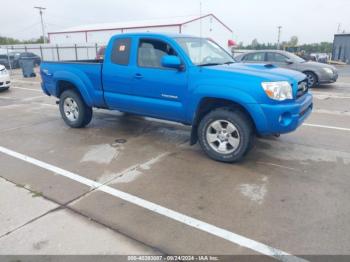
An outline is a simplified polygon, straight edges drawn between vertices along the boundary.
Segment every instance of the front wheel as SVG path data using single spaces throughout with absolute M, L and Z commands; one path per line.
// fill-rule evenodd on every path
M 308 88 L 314 88 L 317 84 L 317 80 L 318 82 L 317 78 L 316 74 L 315 74 L 312 72 L 307 72 L 303 73 L 307 76 L 307 82 Z
M 208 113 L 201 121 L 198 130 L 198 134 L 199 142 L 202 148 L 207 154 L 211 158 L 218 161 L 232 163 L 240 161 L 251 147 L 251 143 L 253 139 L 253 132 L 250 120 L 245 114 L 238 110 L 234 111 L 225 108 L 221 108 Z
M 92 118 L 92 107 L 87 106 L 79 94 L 72 90 L 67 90 L 62 93 L 60 100 L 59 106 L 61 115 L 63 119 L 67 125 L 73 128 L 80 128 L 84 127 L 89 124 Z

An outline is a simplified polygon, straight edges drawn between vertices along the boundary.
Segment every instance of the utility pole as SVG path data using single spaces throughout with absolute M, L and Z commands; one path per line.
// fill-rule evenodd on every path
M 280 44 L 281 32 L 282 26 L 278 26 L 277 29 L 278 27 L 278 37 L 277 44 L 277 48 L 280 49 Z
M 43 41 L 45 45 L 46 43 L 45 30 L 44 26 L 43 17 L 43 10 L 46 10 L 46 8 L 42 7 L 34 7 L 34 8 L 39 10 L 39 12 L 41 20 L 42 31 Z

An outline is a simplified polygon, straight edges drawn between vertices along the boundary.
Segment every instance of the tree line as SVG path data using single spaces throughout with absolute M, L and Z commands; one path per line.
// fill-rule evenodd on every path
M 43 37 L 30 39 L 31 40 L 19 40 L 14 38 L 8 37 L 6 37 L 0 36 L 0 45 L 6 45 L 23 44 L 36 44 L 43 43 Z
M 303 44 L 299 45 L 299 40 L 297 36 L 293 36 L 289 41 L 285 41 L 281 42 L 279 48 L 277 43 L 261 43 L 256 39 L 254 39 L 251 43 L 247 45 L 243 45 L 242 41 L 238 44 L 237 49 L 263 50 L 278 49 L 282 49 L 287 51 L 296 52 L 304 51 L 307 53 L 330 53 L 332 52 L 333 44 L 329 42 L 324 42 L 308 44 Z

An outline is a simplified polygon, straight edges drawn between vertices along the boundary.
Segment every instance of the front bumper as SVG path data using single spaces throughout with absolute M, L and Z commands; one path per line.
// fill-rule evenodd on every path
M 0 90 L 7 89 L 9 88 L 11 84 L 10 77 L 7 75 L 3 76 L 5 75 L 1 75 L 0 78 Z
M 337 71 L 334 71 L 332 75 L 330 74 L 324 73 L 319 76 L 319 84 L 335 83 L 338 79 L 339 76 Z
M 298 99 L 290 103 L 286 104 L 277 105 L 263 104 L 257 105 L 260 106 L 260 115 L 259 119 L 255 119 L 256 128 L 259 134 L 262 135 L 280 134 L 292 132 L 298 128 L 308 117 L 311 113 L 313 108 L 313 99 L 311 94 L 307 93 Z

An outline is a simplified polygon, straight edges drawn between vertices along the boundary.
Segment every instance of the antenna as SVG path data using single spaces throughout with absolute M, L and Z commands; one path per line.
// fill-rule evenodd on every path
M 341 33 L 341 23 L 338 23 L 337 33 L 339 33 L 337 34 Z
M 39 10 L 39 12 L 41 20 L 41 25 L 42 29 L 43 41 L 45 45 L 46 42 L 45 31 L 43 17 L 43 10 L 46 10 L 46 8 L 42 7 L 34 7 L 34 8 Z
M 202 49 L 203 41 L 201 40 L 203 40 L 202 36 L 203 38 L 202 25 L 202 1 L 200 1 L 200 11 L 199 9 L 200 13 L 200 63 L 202 63 Z

